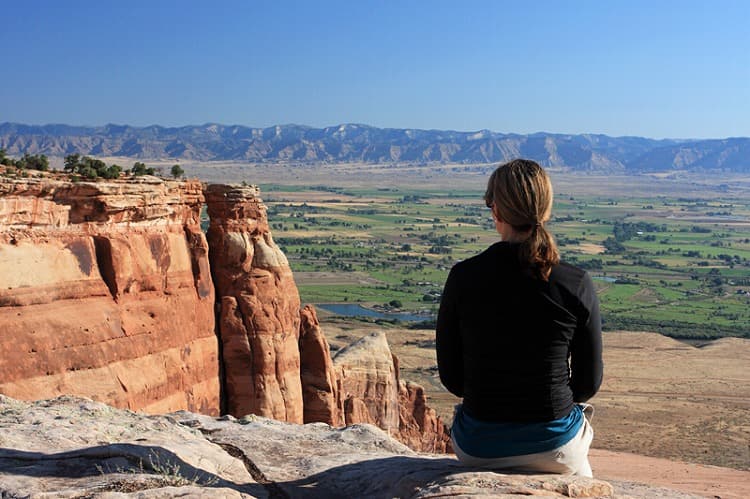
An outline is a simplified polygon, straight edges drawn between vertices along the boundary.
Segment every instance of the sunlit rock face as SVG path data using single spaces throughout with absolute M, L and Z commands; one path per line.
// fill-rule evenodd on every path
M 397 367 L 389 347 L 385 333 L 373 333 L 342 349 L 335 355 L 334 362 L 340 377 L 344 402 L 346 424 L 363 423 L 375 424 L 390 433 L 397 432 L 399 425 L 398 389 L 398 376 Z
M 146 176 L 137 180 L 75 183 L 50 179 L 0 179 L 0 393 L 28 400 L 67 394 L 83 395 L 115 406 L 157 413 L 183 409 L 210 414 L 219 413 L 219 365 L 214 316 L 214 297 L 207 257 L 208 245 L 198 225 L 203 198 L 200 182 L 172 182 Z
M 205 191 L 210 223 L 208 234 L 212 272 L 218 300 L 218 327 L 222 351 L 227 412 L 236 416 L 255 414 L 283 421 L 302 423 L 304 419 L 302 389 L 300 375 L 299 331 L 300 325 L 299 296 L 287 259 L 274 242 L 269 229 L 265 207 L 255 187 L 220 185 L 209 185 Z

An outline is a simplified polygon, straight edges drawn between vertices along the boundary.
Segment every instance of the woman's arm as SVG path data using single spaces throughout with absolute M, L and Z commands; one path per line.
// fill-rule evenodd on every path
M 455 266 L 448 275 L 441 298 L 436 327 L 436 347 L 438 368 L 441 382 L 450 392 L 459 397 L 463 397 L 463 359 L 457 308 L 457 280 Z
M 598 298 L 590 275 L 586 273 L 582 282 L 579 294 L 583 308 L 579 324 L 574 335 L 571 345 L 571 379 L 570 384 L 575 402 L 584 402 L 594 396 L 601 386 L 603 374 L 601 322 Z

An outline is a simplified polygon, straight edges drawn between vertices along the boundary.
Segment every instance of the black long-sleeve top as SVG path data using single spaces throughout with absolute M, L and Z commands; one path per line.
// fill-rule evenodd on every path
M 463 410 L 477 419 L 493 422 L 532 422 L 551 421 L 568 415 L 576 402 L 584 402 L 593 396 L 600 387 L 603 370 L 601 328 L 598 301 L 591 278 L 585 271 L 564 263 L 554 266 L 547 282 L 536 278 L 518 263 L 517 244 L 500 241 L 480 254 L 455 265 L 448 276 L 441 301 L 436 330 L 436 347 L 440 378 L 445 387 L 456 396 L 463 397 Z

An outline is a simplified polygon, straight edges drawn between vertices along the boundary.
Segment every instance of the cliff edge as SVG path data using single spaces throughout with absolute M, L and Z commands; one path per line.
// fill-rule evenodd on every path
M 28 403 L 0 396 L 0 426 L 7 427 L 0 438 L 0 493 L 5 497 L 119 497 L 118 492 L 137 493 L 138 497 L 379 498 L 422 498 L 452 496 L 515 497 L 538 495 L 545 497 L 616 497 L 612 485 L 599 480 L 548 475 L 517 475 L 462 469 L 455 458 L 416 453 L 372 425 L 356 425 L 337 430 L 325 424 L 294 425 L 255 416 L 238 419 L 227 417 L 219 419 L 183 412 L 165 416 L 148 416 L 112 408 L 89 400 L 71 397 Z M 682 494 L 659 495 L 663 497 L 690 497 Z

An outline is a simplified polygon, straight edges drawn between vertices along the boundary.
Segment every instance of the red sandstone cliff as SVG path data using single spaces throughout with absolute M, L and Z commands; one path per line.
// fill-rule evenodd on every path
M 300 300 L 287 259 L 273 241 L 268 224 L 265 205 L 260 200 L 258 188 L 224 185 L 211 185 L 205 190 L 210 222 L 208 237 L 212 273 L 220 309 L 218 328 L 221 341 L 225 378 L 226 408 L 231 415 L 240 416 L 251 413 L 279 420 L 299 423 L 303 423 L 303 402 L 300 378 L 300 357 L 298 344 L 300 320 L 299 312 Z
M 397 359 L 392 355 L 384 334 L 369 336 L 341 351 L 333 359 L 313 308 L 308 306 L 299 312 L 299 297 L 288 262 L 271 237 L 265 208 L 255 187 L 211 185 L 206 189 L 206 199 L 211 222 L 208 233 L 212 274 L 220 309 L 218 326 L 222 347 L 227 411 L 237 417 L 250 413 L 290 422 L 323 422 L 336 426 L 358 423 L 373 423 L 418 450 L 444 452 L 451 447 L 444 427 L 434 410 L 427 408 L 423 388 L 399 379 Z
M 214 298 L 207 258 L 207 245 L 198 223 L 203 197 L 199 182 L 170 182 L 150 177 L 126 182 L 122 181 L 74 183 L 44 179 L 0 180 L 0 393 L 23 399 L 38 399 L 63 394 L 79 394 L 120 407 L 160 413 L 184 408 L 211 414 L 219 412 L 218 352 L 214 330 Z
M 325 422 L 334 426 L 357 423 L 374 423 L 417 450 L 444 452 L 450 443 L 442 423 L 427 406 L 422 387 L 399 380 L 397 359 L 391 353 L 384 334 L 370 336 L 339 352 L 334 361 L 312 306 L 299 310 L 299 297 L 288 262 L 271 237 L 264 206 L 255 187 L 211 185 L 204 192 L 199 182 L 171 182 L 149 177 L 122 181 L 73 183 L 48 179 L 0 180 L 0 393 L 23 399 L 36 399 L 66 394 L 82 395 L 120 407 L 157 413 L 183 409 L 214 415 L 223 409 L 236 416 L 255 414 L 289 422 Z M 205 194 L 211 221 L 207 243 L 198 223 Z M 219 407 L 222 376 L 224 407 Z

